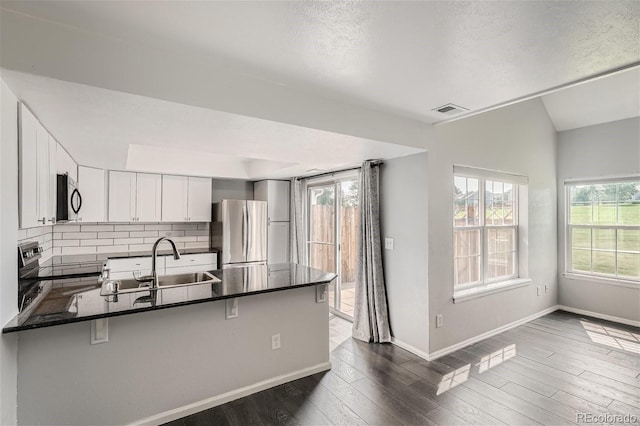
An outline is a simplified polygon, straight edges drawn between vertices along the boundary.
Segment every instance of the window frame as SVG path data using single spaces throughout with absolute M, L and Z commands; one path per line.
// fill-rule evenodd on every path
M 640 176 L 628 176 L 623 177 L 577 180 L 567 180 L 564 184 L 564 192 L 565 200 L 564 207 L 565 211 L 564 232 L 565 242 L 564 246 L 565 254 L 565 260 L 564 275 L 568 276 L 581 277 L 588 280 L 594 280 L 601 283 L 614 284 L 621 284 L 633 287 L 640 287 L 640 277 L 636 278 L 627 276 L 622 276 L 618 275 L 618 252 L 626 253 L 627 251 L 618 251 L 618 230 L 636 230 L 640 231 L 640 225 L 612 224 L 575 224 L 571 223 L 571 188 L 583 185 L 601 185 L 628 182 L 639 181 Z M 590 252 L 590 271 L 579 270 L 573 269 L 573 229 L 587 229 L 591 230 L 591 242 L 590 249 L 577 249 Z M 610 252 L 614 254 L 615 264 L 615 275 L 596 272 L 593 271 L 593 256 L 594 252 Z M 614 249 L 593 249 L 593 229 L 613 230 L 615 234 L 614 241 Z M 619 201 L 616 201 L 616 210 L 619 205 Z M 635 252 L 627 252 L 631 255 Z
M 456 260 L 463 257 L 456 257 L 454 251 L 453 262 L 453 281 L 454 293 L 474 289 L 480 289 L 514 281 L 520 279 L 520 260 L 519 233 L 520 222 L 519 218 L 520 202 L 520 184 L 506 179 L 498 173 L 477 175 L 473 173 L 454 172 L 452 194 L 455 189 L 455 178 L 477 179 L 478 183 L 478 225 L 468 226 L 456 226 L 453 222 L 453 240 L 456 240 L 456 230 L 480 230 L 480 280 L 462 284 L 457 284 L 457 269 Z M 492 181 L 511 184 L 513 197 L 513 225 L 488 225 L 486 215 L 486 181 Z M 499 230 L 502 229 L 514 229 L 513 249 L 510 253 L 513 257 L 513 274 L 491 278 L 487 278 L 489 269 L 489 239 L 488 234 L 490 230 Z M 455 198 L 451 204 L 455 207 Z M 463 256 L 469 258 L 473 256 Z M 455 219 L 455 210 L 453 215 Z

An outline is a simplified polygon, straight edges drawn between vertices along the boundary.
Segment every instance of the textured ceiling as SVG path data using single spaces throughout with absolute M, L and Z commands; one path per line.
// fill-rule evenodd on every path
M 431 111 L 435 107 L 451 102 L 475 111 L 574 81 L 640 60 L 640 2 L 634 1 L 482 1 L 460 2 L 342 1 L 267 2 L 223 1 L 219 2 L 69 1 L 3 1 L 4 8 L 78 28 L 84 31 L 172 51 L 193 52 L 203 59 L 263 79 L 431 122 L 447 118 Z
M 104 167 L 178 171 L 232 177 L 285 177 L 303 173 L 310 168 L 335 169 L 370 158 L 389 158 L 419 151 L 432 124 L 452 118 L 431 110 L 449 102 L 466 108 L 473 114 L 596 75 L 640 63 L 640 1 L 264 1 L 0 1 L 0 64 L 10 87 L 33 108 L 42 121 L 82 163 Z M 574 92 L 560 92 L 544 97 L 556 127 L 576 126 L 622 118 L 610 113 L 627 114 L 625 108 L 591 108 L 605 89 L 586 83 Z M 577 99 L 576 113 L 582 121 L 562 116 Z M 158 158 L 180 158 L 181 165 L 159 163 Z

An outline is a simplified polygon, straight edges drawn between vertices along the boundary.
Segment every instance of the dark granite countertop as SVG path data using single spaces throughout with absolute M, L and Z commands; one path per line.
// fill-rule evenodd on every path
M 218 281 L 211 283 L 195 285 L 189 285 L 153 290 L 143 288 L 133 291 L 107 296 L 101 296 L 101 285 L 98 281 L 99 277 L 88 277 L 79 282 L 70 283 L 63 279 L 42 281 L 43 290 L 39 300 L 8 323 L 3 329 L 3 334 L 31 329 L 117 316 L 232 298 L 328 283 L 335 279 L 335 274 L 296 264 L 278 264 L 276 265 L 259 265 L 220 270 L 209 271 Z
M 151 256 L 150 251 L 145 251 L 143 252 L 133 252 L 113 253 L 109 253 L 107 257 L 110 259 L 123 258 L 143 257 L 147 257 Z M 210 253 L 218 253 L 220 250 L 209 248 L 180 248 L 179 251 L 181 255 L 195 254 Z M 157 256 L 166 256 L 173 255 L 172 249 L 158 248 Z

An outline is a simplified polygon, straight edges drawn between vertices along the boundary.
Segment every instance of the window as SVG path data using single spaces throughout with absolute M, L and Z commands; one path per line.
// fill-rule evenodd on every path
M 566 270 L 570 273 L 584 274 L 625 281 L 640 281 L 640 178 L 621 181 L 575 183 L 567 185 L 567 254 Z
M 488 176 L 472 176 L 456 173 L 454 177 L 454 289 L 464 289 L 518 278 L 518 184 Z

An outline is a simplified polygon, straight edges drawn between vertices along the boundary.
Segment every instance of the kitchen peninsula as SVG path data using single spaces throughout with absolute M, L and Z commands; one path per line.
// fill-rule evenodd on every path
M 20 369 L 24 391 L 19 402 L 20 416 L 26 424 L 99 424 L 160 423 L 227 402 L 258 391 L 330 368 L 329 353 L 328 306 L 326 302 L 316 303 L 316 285 L 331 283 L 336 275 L 295 264 L 278 264 L 209 271 L 216 281 L 198 285 L 156 290 L 143 289 L 118 295 L 116 302 L 112 296 L 101 296 L 98 282 L 69 286 L 52 281 L 50 291 L 27 318 L 12 321 L 3 329 L 4 333 L 19 332 L 21 347 Z M 108 317 L 108 343 L 90 345 L 91 320 Z M 228 305 L 237 297 L 237 317 L 228 319 Z M 57 307 L 45 315 L 38 315 L 38 307 L 48 302 Z M 134 303 L 141 295 L 155 293 L 156 298 L 142 303 Z M 275 347 L 273 341 L 276 336 L 280 347 Z

